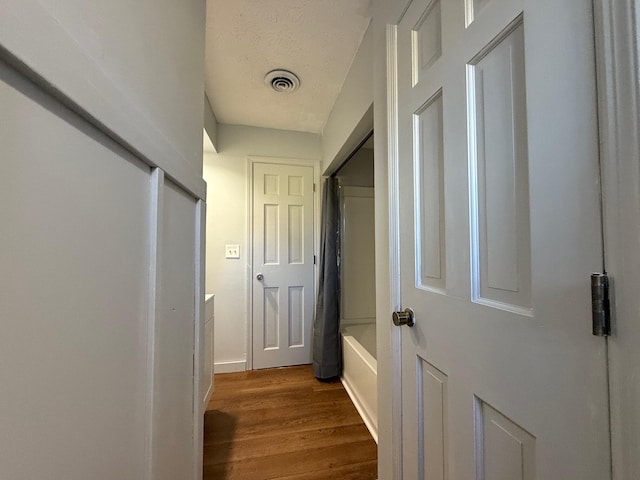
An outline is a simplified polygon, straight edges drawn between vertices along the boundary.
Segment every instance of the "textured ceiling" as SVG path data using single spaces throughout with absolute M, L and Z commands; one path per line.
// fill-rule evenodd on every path
M 206 67 L 205 88 L 219 123 L 257 126 L 317 133 L 321 133 L 350 67 L 351 63 L 370 20 L 370 0 L 207 0 Z M 279 68 L 288 69 L 297 74 L 301 82 L 299 90 L 291 94 L 276 93 L 263 83 L 266 72 Z

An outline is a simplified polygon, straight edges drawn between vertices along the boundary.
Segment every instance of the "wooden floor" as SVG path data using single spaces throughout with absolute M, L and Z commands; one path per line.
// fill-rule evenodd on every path
M 214 392 L 205 415 L 204 480 L 259 480 L 276 479 L 299 480 L 376 480 L 377 447 L 340 382 L 323 383 L 314 378 L 310 366 L 295 367 L 216 375 Z

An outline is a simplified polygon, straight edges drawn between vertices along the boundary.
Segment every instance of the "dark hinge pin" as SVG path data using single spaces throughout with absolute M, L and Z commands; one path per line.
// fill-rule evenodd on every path
M 609 288 L 609 279 L 607 274 L 593 273 L 591 276 L 592 311 L 593 335 L 602 337 L 611 335 L 610 309 Z

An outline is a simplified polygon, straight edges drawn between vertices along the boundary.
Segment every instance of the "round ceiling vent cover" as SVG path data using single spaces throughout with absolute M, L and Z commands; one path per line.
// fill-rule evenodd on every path
M 271 87 L 275 91 L 279 93 L 291 93 L 298 89 L 300 82 L 299 78 L 293 73 L 286 70 L 279 69 L 269 72 L 265 77 L 265 83 Z

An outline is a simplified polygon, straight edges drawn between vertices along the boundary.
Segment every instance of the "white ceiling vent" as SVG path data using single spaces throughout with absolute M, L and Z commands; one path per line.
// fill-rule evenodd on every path
M 265 83 L 271 87 L 275 91 L 279 93 L 291 93 L 298 89 L 300 82 L 299 78 L 293 73 L 289 71 L 280 69 L 278 70 L 274 70 L 268 73 L 265 77 Z

